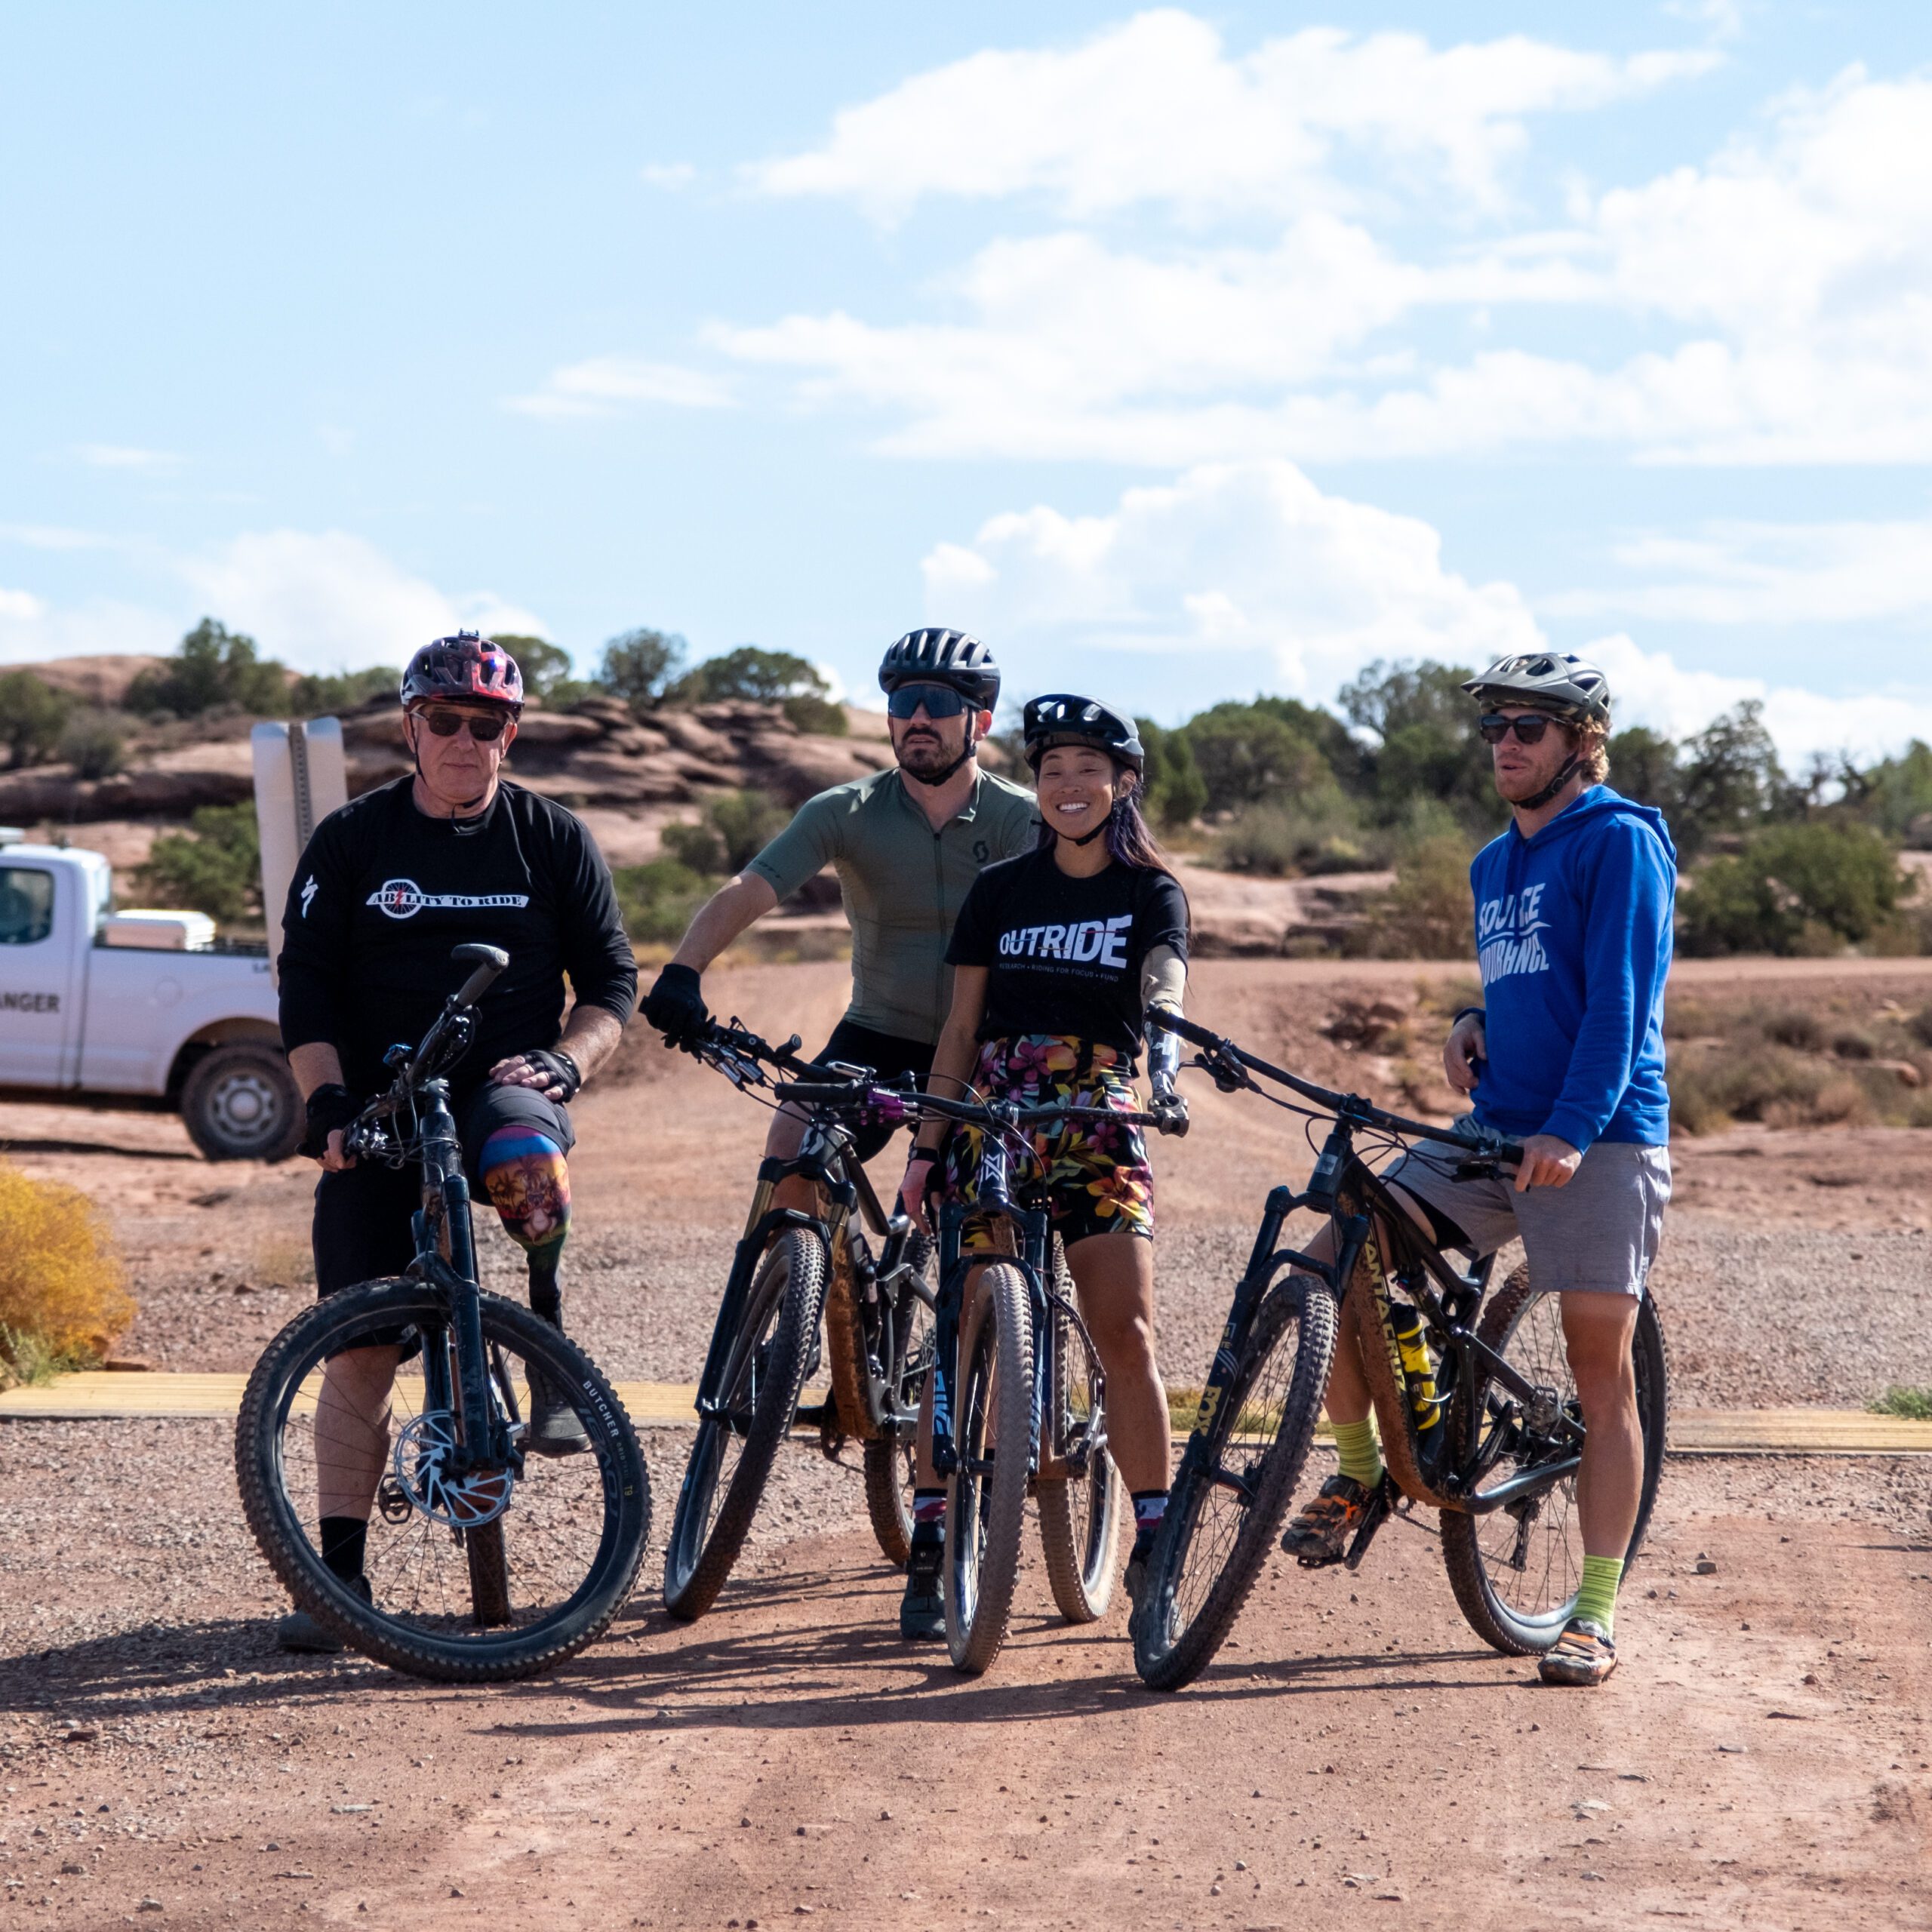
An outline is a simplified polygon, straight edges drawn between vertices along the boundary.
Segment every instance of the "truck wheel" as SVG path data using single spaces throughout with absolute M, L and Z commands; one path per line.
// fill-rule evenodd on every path
M 180 1110 L 187 1131 L 198 1147 L 210 1160 L 258 1159 L 276 1162 L 292 1155 L 305 1128 L 305 1112 L 298 1089 L 282 1054 L 263 1044 L 241 1044 L 217 1047 L 205 1055 L 192 1069 L 181 1091 Z

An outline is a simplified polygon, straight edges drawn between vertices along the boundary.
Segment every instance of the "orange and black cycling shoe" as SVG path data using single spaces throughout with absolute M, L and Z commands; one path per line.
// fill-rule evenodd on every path
M 1352 1478 L 1339 1474 L 1328 1479 L 1291 1521 L 1281 1536 L 1281 1548 L 1306 1568 L 1325 1567 L 1343 1561 L 1374 1497 L 1375 1491 Z
M 1546 1684 L 1586 1687 L 1601 1684 L 1616 1668 L 1615 1645 L 1601 1626 L 1589 1618 L 1572 1617 L 1555 1646 L 1541 1658 L 1538 1671 L 1542 1681 Z

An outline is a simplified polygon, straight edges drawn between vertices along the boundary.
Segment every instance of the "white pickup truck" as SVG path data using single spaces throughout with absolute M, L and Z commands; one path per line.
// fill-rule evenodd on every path
M 17 834 L 0 833 L 0 1103 L 30 1100 L 177 1109 L 195 1143 L 210 1159 L 287 1158 L 303 1131 L 303 1104 L 280 1046 L 275 992 L 266 946 L 214 942 L 211 922 L 195 913 L 115 913 L 109 861 L 98 852 L 25 843 Z

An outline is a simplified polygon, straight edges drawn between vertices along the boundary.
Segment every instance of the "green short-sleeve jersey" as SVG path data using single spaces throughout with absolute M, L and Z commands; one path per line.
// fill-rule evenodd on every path
M 829 864 L 836 871 L 853 936 L 853 996 L 846 1017 L 864 1028 L 924 1043 L 937 1042 L 950 1003 L 952 970 L 944 958 L 961 906 L 983 867 L 1031 850 L 1038 834 L 1034 795 L 1019 786 L 982 771 L 965 809 L 936 834 L 895 768 L 824 791 L 801 806 L 792 822 L 747 866 L 784 900 Z

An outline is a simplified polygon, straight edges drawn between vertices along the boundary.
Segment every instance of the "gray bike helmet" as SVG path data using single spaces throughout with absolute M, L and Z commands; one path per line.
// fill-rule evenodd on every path
M 1508 703 L 1547 711 L 1568 722 L 1608 724 L 1611 715 L 1611 693 L 1607 678 L 1600 669 L 1572 654 L 1543 652 L 1507 656 L 1460 688 L 1480 703 Z
M 889 693 L 900 684 L 924 681 L 946 684 L 973 699 L 981 709 L 991 709 L 996 705 L 1001 687 L 1001 673 L 990 649 L 977 638 L 955 629 L 934 627 L 907 632 L 888 648 L 879 669 L 880 689 Z
M 1036 774 L 1046 751 L 1057 746 L 1080 745 L 1103 750 L 1138 774 L 1144 771 L 1145 751 L 1134 722 L 1093 700 L 1072 694 L 1056 694 L 1033 698 L 1023 709 L 1023 755 Z

